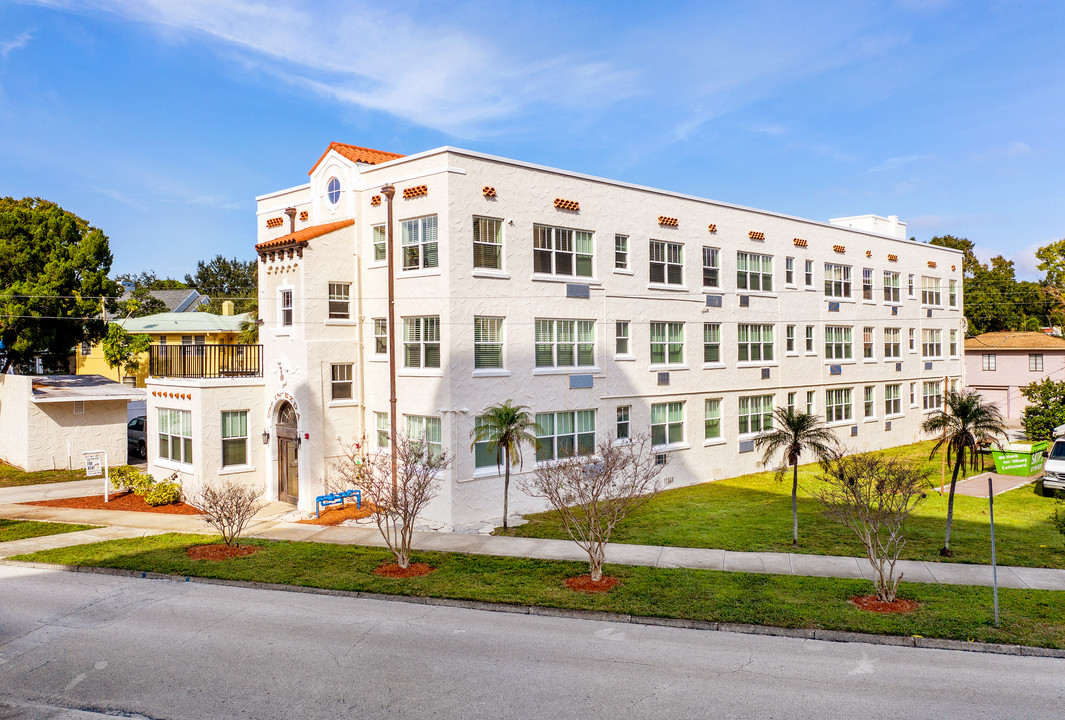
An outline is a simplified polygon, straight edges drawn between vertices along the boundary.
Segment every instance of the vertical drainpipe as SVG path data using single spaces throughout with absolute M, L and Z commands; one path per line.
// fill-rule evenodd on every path
M 388 356 L 390 391 L 390 433 L 391 467 L 394 498 L 398 491 L 397 468 L 397 388 L 395 350 L 396 341 L 398 336 L 395 325 L 395 307 L 393 232 L 393 199 L 396 191 L 393 184 L 385 184 L 381 190 L 387 201 L 386 251 L 388 280 Z
M 288 216 L 290 220 L 290 234 L 295 232 L 295 223 L 297 212 L 296 208 L 292 207 L 289 207 L 284 210 L 284 214 Z

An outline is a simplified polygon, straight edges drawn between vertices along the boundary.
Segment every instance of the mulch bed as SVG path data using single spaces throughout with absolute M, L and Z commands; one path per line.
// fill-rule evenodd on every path
M 189 547 L 186 552 L 190 559 L 196 560 L 222 561 L 230 558 L 250 555 L 262 550 L 260 546 L 253 545 L 235 546 L 228 546 L 224 544 L 208 544 Z
M 376 568 L 373 572 L 380 576 L 390 578 L 407 578 L 424 576 L 434 571 L 435 568 L 424 563 L 411 563 L 406 569 L 400 568 L 396 563 L 389 563 Z
M 296 521 L 297 523 L 330 526 L 338 525 L 348 520 L 355 520 L 369 517 L 372 513 L 372 506 L 368 503 L 363 503 L 361 508 L 357 509 L 354 503 L 324 508 L 318 518 L 313 517 Z
M 849 602 L 859 609 L 871 612 L 882 613 L 907 613 L 915 611 L 920 607 L 920 603 L 909 599 L 897 598 L 892 602 L 889 603 L 881 601 L 874 595 L 867 596 L 857 596 L 850 599 Z
M 598 581 L 593 581 L 589 574 L 579 576 L 566 579 L 565 582 L 566 587 L 573 591 L 589 593 L 603 593 L 608 592 L 620 583 L 620 579 L 614 577 L 604 576 Z
M 65 498 L 28 502 L 23 504 L 40 506 L 103 510 L 117 510 L 185 515 L 197 515 L 201 514 L 199 510 L 193 506 L 182 502 L 154 507 L 146 503 L 143 498 L 131 492 L 121 493 L 117 492 L 110 495 L 110 501 L 105 503 L 103 495 L 72 498 Z

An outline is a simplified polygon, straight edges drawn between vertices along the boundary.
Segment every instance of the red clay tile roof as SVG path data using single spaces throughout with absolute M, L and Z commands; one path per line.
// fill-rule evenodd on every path
M 256 250 L 260 252 L 284 246 L 303 244 L 310 240 L 346 227 L 354 225 L 355 220 L 352 218 L 329 223 L 307 227 L 281 237 L 260 243 L 256 245 Z
M 986 333 L 965 340 L 965 350 L 1054 350 L 1065 351 L 1065 339 L 1044 334 L 1040 332 L 1003 331 Z
M 404 155 L 335 142 L 333 141 L 307 174 L 311 175 L 330 151 L 334 150 L 339 154 L 352 161 L 374 165 L 403 157 Z

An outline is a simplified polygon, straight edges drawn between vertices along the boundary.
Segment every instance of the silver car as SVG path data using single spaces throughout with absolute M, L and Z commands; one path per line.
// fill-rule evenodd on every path
M 129 420 L 127 428 L 127 440 L 128 452 L 132 453 L 141 458 L 146 458 L 146 416 L 139 416 Z

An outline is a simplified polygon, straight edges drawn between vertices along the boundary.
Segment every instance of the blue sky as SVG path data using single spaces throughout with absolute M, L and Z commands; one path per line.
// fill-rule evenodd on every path
M 1021 277 L 1035 279 L 1033 250 L 1065 236 L 1065 2 L 1052 1 L 900 0 L 877 2 L 555 2 L 257 2 L 253 0 L 0 0 L 0 195 L 48 197 L 89 220 L 111 237 L 115 273 L 148 270 L 179 277 L 215 254 L 253 258 L 255 195 L 298 184 L 332 139 L 405 154 L 450 145 L 818 220 L 865 213 L 898 214 L 920 241 L 941 233 L 969 237 L 983 259 L 1000 253 L 1015 260 Z

